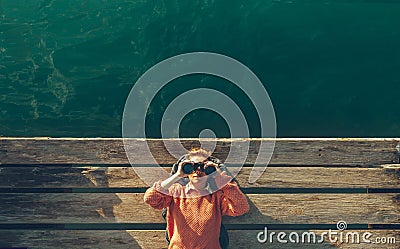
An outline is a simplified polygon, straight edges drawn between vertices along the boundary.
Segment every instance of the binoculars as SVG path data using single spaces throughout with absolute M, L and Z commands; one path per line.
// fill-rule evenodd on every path
M 190 174 L 192 173 L 199 168 L 200 168 L 201 171 L 205 172 L 206 175 L 209 175 L 216 171 L 216 167 L 214 166 L 208 166 L 205 168 L 204 169 L 205 165 L 204 163 L 185 162 L 184 162 L 182 166 L 182 171 L 186 174 Z

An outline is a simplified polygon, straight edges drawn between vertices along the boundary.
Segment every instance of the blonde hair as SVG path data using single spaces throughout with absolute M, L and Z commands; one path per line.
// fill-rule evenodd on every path
M 211 152 L 208 151 L 202 148 L 193 148 L 189 151 L 188 156 L 189 158 L 193 156 L 202 156 L 206 158 L 207 158 L 211 156 Z

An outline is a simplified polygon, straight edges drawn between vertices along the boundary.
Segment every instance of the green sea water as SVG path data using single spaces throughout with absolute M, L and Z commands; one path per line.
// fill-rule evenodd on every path
M 160 1 L 104 0 L 0 0 L 0 136 L 104 137 L 120 137 L 122 116 L 125 102 L 130 90 L 140 76 L 153 65 L 169 57 L 187 52 L 206 51 L 227 55 L 245 64 L 259 77 L 269 94 L 275 110 L 278 137 L 400 137 L 400 0 L 284 0 L 228 1 L 198 0 L 185 1 L 169 0 Z M 253 137 L 260 137 L 260 126 L 257 114 L 248 96 L 230 83 L 212 76 L 192 75 L 173 80 L 157 94 L 148 111 L 146 127 L 148 137 L 161 137 L 160 126 L 162 115 L 170 102 L 185 91 L 202 87 L 212 88 L 225 93 L 239 105 L 245 115 Z M 229 124 L 218 114 L 205 110 L 196 110 L 184 117 L 180 127 L 181 137 L 197 137 L 203 129 L 212 129 L 218 137 L 230 137 Z

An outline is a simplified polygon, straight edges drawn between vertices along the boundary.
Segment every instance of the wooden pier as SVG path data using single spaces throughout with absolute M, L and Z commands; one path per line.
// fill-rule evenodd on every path
M 217 139 L 214 155 L 222 160 L 226 158 L 232 146 L 240 147 L 242 143 L 250 141 L 250 150 L 236 157 L 246 157 L 246 162 L 237 177 L 242 190 L 248 197 L 251 208 L 249 213 L 237 218 L 223 218 L 230 236 L 230 248 L 400 248 L 400 169 L 399 158 L 400 138 L 375 139 L 371 138 L 352 138 L 310 139 L 283 138 L 274 140 L 275 148 L 270 163 L 261 177 L 254 183 L 247 182 L 261 141 L 266 139 Z M 138 177 L 127 158 L 121 138 L 4 138 L 0 139 L 0 248 L 158 248 L 167 248 L 164 235 L 165 224 L 160 211 L 154 210 L 143 202 L 143 194 L 148 186 Z M 338 221 L 345 221 L 348 227 L 341 232 L 369 232 L 373 234 L 371 238 L 395 238 L 396 244 L 330 242 L 308 244 L 278 243 L 275 237 L 274 244 L 257 242 L 257 234 L 267 227 L 270 232 L 313 232 L 317 234 L 331 230 L 338 231 L 336 226 Z M 176 159 L 170 155 L 163 145 L 164 139 L 132 139 L 132 143 L 147 143 L 158 163 L 169 169 Z M 181 144 L 188 149 L 201 145 L 197 139 L 180 139 Z M 152 167 L 143 163 L 142 167 Z

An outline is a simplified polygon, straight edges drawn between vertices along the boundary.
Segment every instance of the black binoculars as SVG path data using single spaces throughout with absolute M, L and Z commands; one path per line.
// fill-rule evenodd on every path
M 186 174 L 190 174 L 192 173 L 199 168 L 200 168 L 201 171 L 205 172 L 206 175 L 209 175 L 216 171 L 216 167 L 211 165 L 212 166 L 207 166 L 205 169 L 205 164 L 203 163 L 185 162 L 182 165 L 182 171 Z

